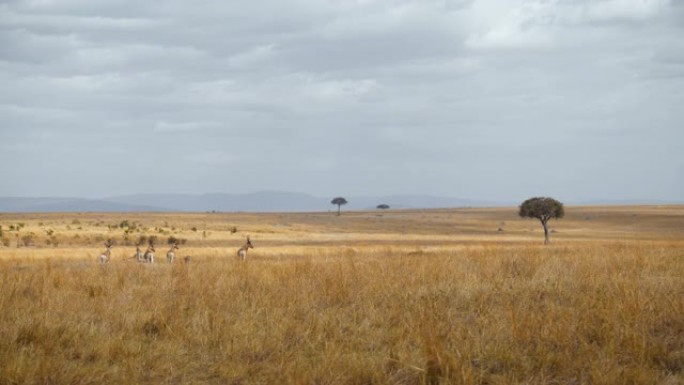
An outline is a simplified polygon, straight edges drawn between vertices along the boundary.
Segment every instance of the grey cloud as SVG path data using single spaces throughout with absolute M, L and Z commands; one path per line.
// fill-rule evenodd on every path
M 193 7 L 182 1 L 155 3 L 74 0 L 55 2 L 7 2 L 0 7 L 0 114 L 4 123 L 0 128 L 0 172 L 13 182 L 0 187 L 0 195 L 21 194 L 109 195 L 147 191 L 194 192 L 287 189 L 328 195 L 343 189 L 357 194 L 426 193 L 498 200 L 546 192 L 564 194 L 568 199 L 621 198 L 678 199 L 684 187 L 671 179 L 682 174 L 683 160 L 673 143 L 684 139 L 677 125 L 682 119 L 684 46 L 682 42 L 682 6 L 665 0 L 535 1 L 473 0 L 469 1 L 249 2 L 210 1 Z M 155 178 L 178 181 L 167 188 Z M 109 184 L 106 175 L 117 175 L 118 184 Z M 146 164 L 155 164 L 154 178 Z

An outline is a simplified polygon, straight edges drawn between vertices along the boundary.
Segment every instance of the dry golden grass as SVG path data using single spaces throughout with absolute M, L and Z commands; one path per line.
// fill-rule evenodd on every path
M 684 207 L 567 208 L 567 218 L 553 223 L 552 245 L 545 247 L 539 223 L 516 218 L 514 209 L 479 209 L 343 213 L 342 217 L 326 214 L 89 214 L 0 215 L 0 223 L 11 244 L 0 250 L 0 384 L 591 384 L 684 384 Z M 142 224 L 143 229 L 128 236 L 158 234 L 160 245 L 169 234 L 187 239 L 176 259 L 192 254 L 192 262 L 168 265 L 163 257 L 167 248 L 159 246 L 156 265 L 139 264 L 129 259 L 135 247 L 124 246 L 123 229 L 106 227 L 125 220 Z M 110 264 L 100 267 L 95 260 L 107 238 L 117 241 Z M 246 262 L 239 262 L 234 255 L 248 233 L 255 245 Z M 14 242 L 32 231 L 38 246 L 17 248 Z M 46 229 L 54 230 L 60 246 L 46 245 Z M 25 223 L 17 236 L 6 228 L 15 223 Z

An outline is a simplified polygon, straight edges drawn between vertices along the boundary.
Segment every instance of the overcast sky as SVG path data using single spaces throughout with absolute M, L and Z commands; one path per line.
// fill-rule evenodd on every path
M 603 199 L 684 201 L 684 0 L 426 0 L 414 1 L 352 0 L 152 1 L 126 0 L 4 0 L 0 2 L 0 196 L 66 196 L 101 197 L 134 193 L 238 193 L 265 190 L 298 191 L 320 196 L 352 195 L 425 194 L 477 199 L 515 201 L 542 194 L 568 201 Z

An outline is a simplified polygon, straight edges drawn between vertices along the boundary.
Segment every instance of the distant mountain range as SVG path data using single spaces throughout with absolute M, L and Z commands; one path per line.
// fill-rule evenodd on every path
M 148 194 L 128 195 L 97 199 L 71 198 L 40 198 L 0 197 L 0 212 L 163 212 L 167 211 L 196 212 L 216 211 L 221 212 L 298 212 L 327 211 L 337 209 L 330 202 L 332 198 L 323 198 L 301 193 L 274 191 L 264 191 L 255 193 L 237 194 Z M 375 209 L 378 204 L 385 204 L 397 209 L 420 208 L 473 207 L 513 205 L 509 202 L 493 202 L 424 195 L 373 196 L 346 196 L 348 204 L 343 207 L 347 210 L 358 210 Z

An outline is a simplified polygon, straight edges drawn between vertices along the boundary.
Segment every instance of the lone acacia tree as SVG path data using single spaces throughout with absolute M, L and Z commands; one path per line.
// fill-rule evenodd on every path
M 390 208 L 391 207 L 387 204 L 380 204 L 376 206 L 377 209 L 386 210 Z
M 519 207 L 519 216 L 525 218 L 536 218 L 540 220 L 544 230 L 545 239 L 544 243 L 545 245 L 549 243 L 548 221 L 553 218 L 562 218 L 564 215 L 564 208 L 562 203 L 552 198 L 544 197 L 535 197 L 525 200 Z
M 348 203 L 346 199 L 343 197 L 335 197 L 330 203 L 338 206 L 338 210 L 337 214 L 339 217 L 340 213 L 341 205 L 344 205 Z

